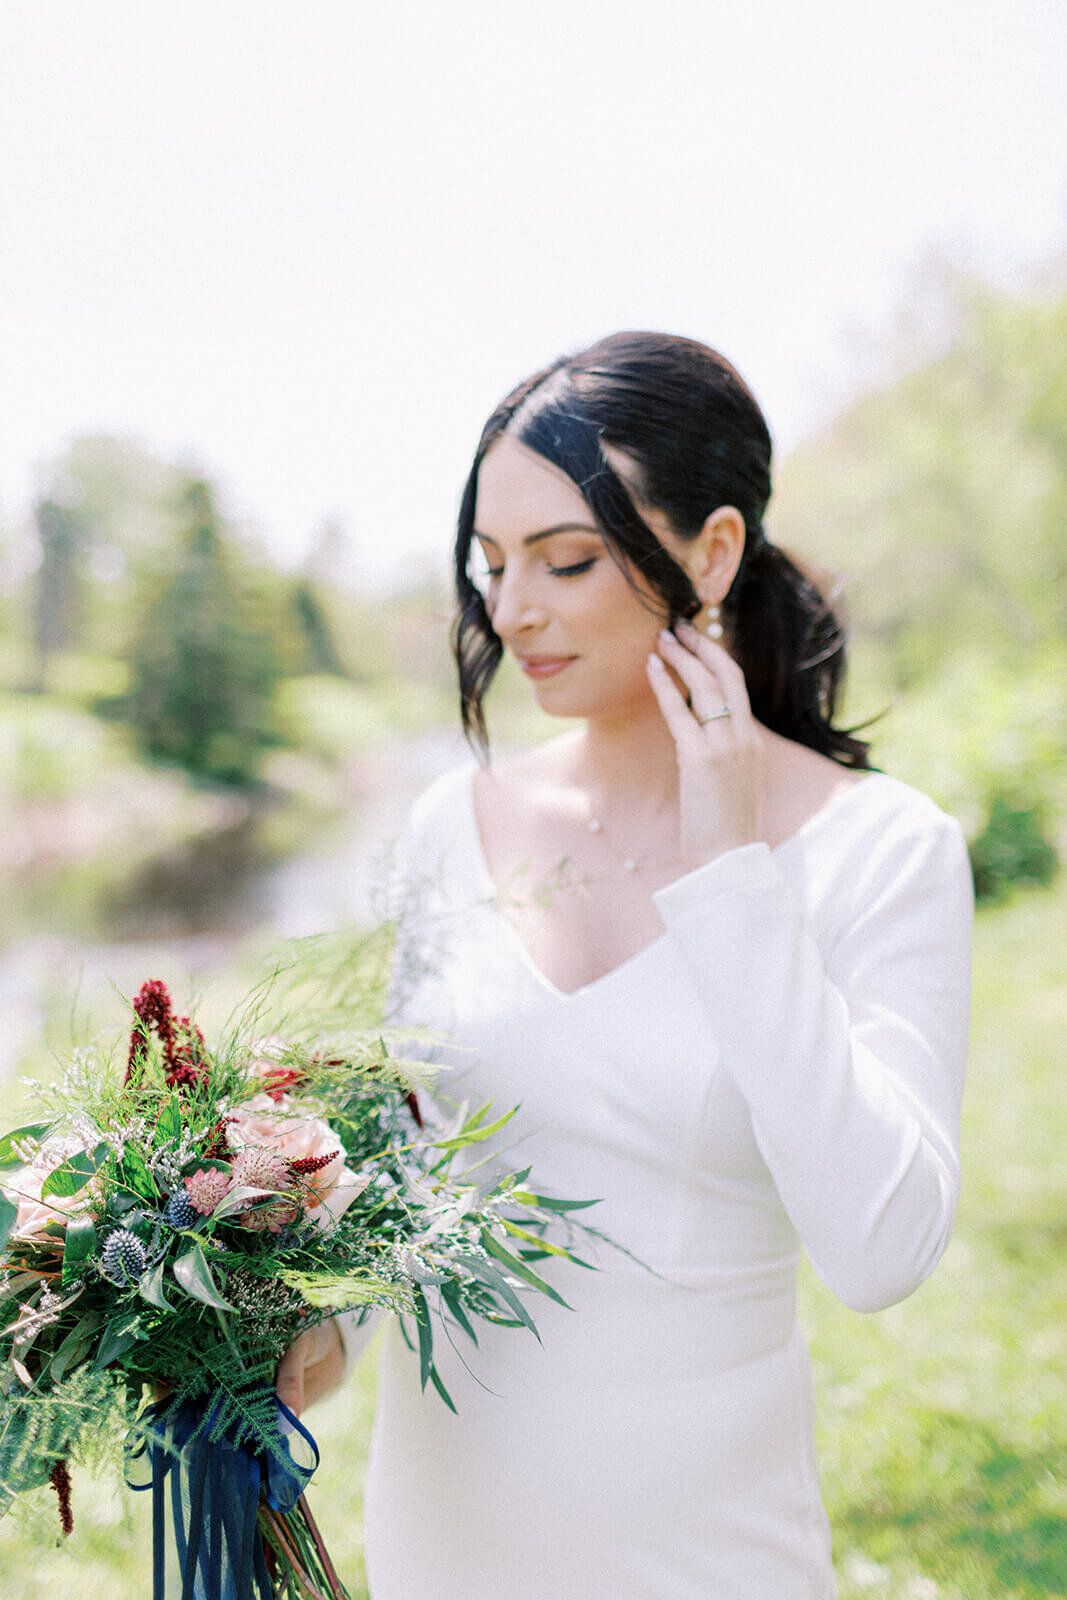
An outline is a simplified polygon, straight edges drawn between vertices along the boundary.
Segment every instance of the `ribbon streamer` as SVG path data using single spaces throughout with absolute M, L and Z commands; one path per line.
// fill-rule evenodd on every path
M 283 1517 L 295 1508 L 318 1463 L 319 1453 L 313 1436 L 275 1395 L 278 1417 L 278 1446 L 249 1449 L 225 1433 L 211 1439 L 218 1403 L 207 1401 L 160 1402 L 148 1408 L 144 1424 L 145 1442 L 136 1456 L 150 1469 L 142 1482 L 126 1477 L 131 1489 L 152 1491 L 153 1600 L 165 1600 L 167 1498 L 181 1582 L 181 1600 L 272 1600 L 273 1590 L 257 1516 L 261 1499 Z

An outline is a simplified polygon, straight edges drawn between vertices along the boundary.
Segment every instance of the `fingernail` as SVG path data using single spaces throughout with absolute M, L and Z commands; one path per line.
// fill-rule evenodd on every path
M 650 670 L 661 672 L 665 670 L 664 664 L 660 657 L 654 653 L 648 656 L 647 665 Z
M 667 629 L 661 629 L 659 635 L 660 640 L 674 642 L 671 630 Z

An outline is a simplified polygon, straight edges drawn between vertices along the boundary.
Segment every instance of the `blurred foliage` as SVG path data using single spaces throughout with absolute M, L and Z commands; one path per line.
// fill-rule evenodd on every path
M 71 645 L 76 637 L 82 604 L 80 562 L 84 540 L 84 528 L 77 514 L 59 503 L 46 499 L 38 503 L 35 513 L 41 556 L 37 578 L 33 619 L 33 637 L 36 657 L 32 687 L 39 689 L 43 686 L 48 660 L 54 653 Z
M 142 750 L 150 757 L 174 762 L 198 777 L 241 786 L 254 780 L 261 751 L 278 741 L 272 715 L 273 693 L 282 667 L 269 609 L 225 538 L 208 484 L 197 480 L 186 485 L 182 497 L 185 526 L 179 536 L 175 571 L 156 585 L 130 652 L 131 683 L 127 695 L 107 702 L 107 709 L 130 725 Z
M 795 451 L 779 473 L 772 523 L 776 538 L 842 578 L 858 670 L 848 701 L 855 721 L 891 706 L 891 714 L 873 732 L 877 763 L 918 784 L 962 817 L 978 853 L 974 858 L 980 894 L 997 899 L 1011 882 L 1043 881 L 1055 860 L 1064 819 L 1067 730 L 1067 294 L 1013 300 L 976 285 L 959 284 L 956 339 L 946 354 L 855 403 L 819 438 Z
M 993 800 L 988 821 L 982 832 L 972 843 L 970 849 L 976 896 L 981 903 L 1004 898 L 1012 886 L 1042 886 L 1051 882 L 1057 867 L 1056 853 L 1048 841 L 1046 820 L 1039 806 L 1014 806 L 998 793 Z
M 779 470 L 770 526 L 775 538 L 842 578 L 854 645 L 846 718 L 854 723 L 887 711 L 871 730 L 876 763 L 929 791 L 965 822 L 983 897 L 1042 878 L 1062 849 L 1067 784 L 1067 293 L 1011 298 L 957 279 L 939 312 L 942 353 L 904 372 L 847 408 L 822 436 L 799 447 Z M 0 600 L 0 684 L 126 720 L 145 756 L 180 764 L 195 780 L 314 793 L 327 809 L 344 807 L 354 766 L 378 748 L 455 721 L 453 677 L 447 642 L 448 602 L 436 586 L 380 597 L 356 593 L 342 580 L 345 534 L 334 524 L 322 529 L 300 574 L 281 574 L 217 508 L 212 487 L 127 440 L 95 435 L 76 440 L 49 466 L 33 526 L 0 542 L 6 592 Z M 558 727 L 536 713 L 525 683 L 505 666 L 489 700 L 496 750 Z

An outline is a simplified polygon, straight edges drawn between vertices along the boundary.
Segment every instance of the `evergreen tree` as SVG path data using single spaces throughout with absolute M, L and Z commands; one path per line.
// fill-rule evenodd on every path
M 71 647 L 76 641 L 81 611 L 83 577 L 81 570 L 85 531 L 81 517 L 70 508 L 51 499 L 42 499 L 35 508 L 35 521 L 42 554 L 36 577 L 33 612 L 33 633 L 35 661 L 35 677 L 31 687 L 38 692 L 44 687 L 48 661 L 55 652 Z
M 280 670 L 273 630 L 221 528 L 208 483 L 191 480 L 184 491 L 180 564 L 147 608 L 130 658 L 132 685 L 121 709 L 148 755 L 181 764 L 195 775 L 240 786 L 254 780 L 261 751 L 277 741 L 272 722 L 272 696 Z

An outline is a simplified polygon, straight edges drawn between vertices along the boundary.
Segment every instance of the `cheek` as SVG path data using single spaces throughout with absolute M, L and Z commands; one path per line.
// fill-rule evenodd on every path
M 596 602 L 605 631 L 614 635 L 620 646 L 643 647 L 645 654 L 652 649 L 657 635 L 668 619 L 668 608 L 658 595 L 642 586 L 638 590 L 613 563 L 603 573 Z

